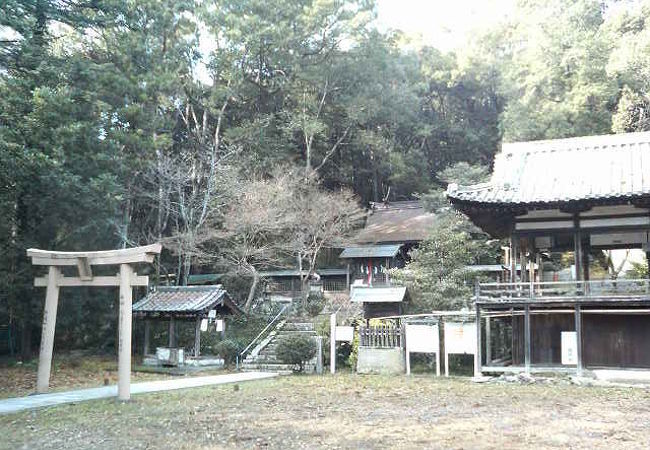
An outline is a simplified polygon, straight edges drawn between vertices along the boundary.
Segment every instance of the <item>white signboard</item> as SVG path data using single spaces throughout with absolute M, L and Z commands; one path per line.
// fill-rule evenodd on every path
M 406 346 L 409 352 L 434 353 L 438 351 L 439 347 L 439 342 L 438 325 L 410 325 L 406 324 Z
M 354 328 L 351 326 L 336 326 L 335 337 L 336 341 L 343 342 L 352 342 L 353 340 Z
M 208 320 L 206 319 L 202 319 L 201 322 L 200 327 L 200 331 L 205 332 L 207 331 L 208 327 Z
M 471 322 L 444 322 L 444 329 L 445 359 L 445 376 L 449 376 L 449 354 L 474 354 L 475 375 L 478 375 L 478 367 L 477 336 L 476 324 Z
M 440 358 L 439 335 L 438 325 L 411 325 L 407 324 L 405 328 L 406 350 L 406 373 L 410 375 L 410 353 L 435 353 L 436 357 L 436 374 L 440 377 Z
M 569 332 L 561 332 L 561 361 L 563 365 L 573 365 L 577 364 L 577 335 L 575 331 Z
M 449 354 L 475 354 L 476 352 L 477 335 L 475 323 L 467 323 L 445 322 L 444 327 L 444 333 L 445 351 Z
M 224 320 L 220 319 L 219 319 L 217 320 L 216 321 L 216 330 L 217 332 L 221 332 L 225 331 L 225 324 Z
M 209 310 L 208 315 L 208 317 L 212 319 L 215 318 L 216 318 L 216 312 L 218 311 L 214 310 Z

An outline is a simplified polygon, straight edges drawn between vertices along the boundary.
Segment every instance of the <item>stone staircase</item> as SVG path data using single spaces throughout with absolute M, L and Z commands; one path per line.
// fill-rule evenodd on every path
M 277 358 L 276 349 L 279 341 L 282 337 L 296 334 L 300 334 L 315 337 L 317 336 L 312 322 L 307 319 L 291 318 L 279 322 L 275 329 L 259 342 L 245 358 L 241 366 L 242 371 L 266 371 L 277 372 L 283 374 L 289 374 L 293 372 L 293 366 L 289 364 L 284 363 Z M 316 358 L 314 358 L 306 363 L 304 369 L 305 373 L 310 373 L 315 371 L 316 365 Z

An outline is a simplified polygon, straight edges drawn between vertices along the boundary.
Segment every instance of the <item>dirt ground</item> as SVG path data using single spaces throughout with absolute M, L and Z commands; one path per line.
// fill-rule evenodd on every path
M 292 376 L 247 383 L 137 396 L 129 403 L 106 400 L 82 403 L 0 417 L 0 447 L 33 449 L 84 448 L 112 449 L 119 448 L 442 448 L 608 448 L 624 449 L 650 448 L 650 391 L 636 388 L 608 388 L 565 385 L 475 384 L 467 379 L 437 379 L 429 375 L 387 377 L 348 375 L 330 376 Z
M 103 386 L 107 382 L 111 384 L 117 384 L 117 363 L 115 357 L 81 356 L 67 355 L 55 356 L 50 381 L 50 390 L 53 392 L 74 389 L 97 387 Z M 12 360 L 0 360 L 0 398 L 23 396 L 33 393 L 36 385 L 37 367 L 37 358 L 25 364 L 17 363 Z M 171 375 L 156 373 L 132 372 L 132 382 L 157 380 L 171 378 Z M 203 371 L 192 374 L 201 376 L 225 372 L 221 371 Z

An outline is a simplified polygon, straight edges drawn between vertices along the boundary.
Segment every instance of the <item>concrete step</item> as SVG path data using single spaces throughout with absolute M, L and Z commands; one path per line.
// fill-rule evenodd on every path
M 282 372 L 293 373 L 294 365 L 275 363 L 269 363 L 267 364 L 259 364 L 249 365 L 243 364 L 241 368 L 242 371 L 259 371 L 278 372 Z M 304 373 L 311 373 L 315 371 L 315 364 L 306 364 L 304 367 Z

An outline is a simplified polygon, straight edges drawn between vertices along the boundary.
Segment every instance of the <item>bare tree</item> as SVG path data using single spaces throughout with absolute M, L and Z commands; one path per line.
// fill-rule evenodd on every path
M 350 231 L 358 225 L 363 213 L 353 195 L 349 191 L 331 192 L 323 190 L 316 179 L 304 176 L 304 170 L 286 168 L 273 177 L 243 182 L 221 221 L 217 223 L 211 222 L 201 237 L 200 250 L 204 258 L 215 261 L 228 271 L 250 276 L 252 281 L 244 307 L 248 312 L 253 303 L 260 280 L 260 271 L 267 268 L 295 267 L 297 261 L 303 287 L 315 270 L 318 256 L 324 247 L 339 245 Z
M 240 183 L 240 187 L 223 217 L 216 220 L 214 216 L 200 238 L 199 251 L 206 260 L 212 261 L 225 268 L 227 272 L 249 276 L 253 280 L 243 309 L 248 312 L 252 306 L 260 280 L 260 269 L 281 266 L 286 262 L 289 243 L 287 232 L 290 228 L 293 218 L 286 212 L 292 194 L 287 188 L 287 180 L 290 174 L 286 174 L 279 178 L 244 181 Z
M 294 223 L 291 243 L 298 265 L 303 292 L 307 292 L 306 287 L 308 281 L 315 271 L 319 256 L 323 249 L 330 247 L 338 247 L 345 244 L 346 240 L 353 230 L 360 226 L 365 215 L 353 193 L 345 189 L 333 192 L 322 189 L 316 180 L 312 177 L 294 186 L 294 201 L 291 206 L 293 215 L 296 219 Z

